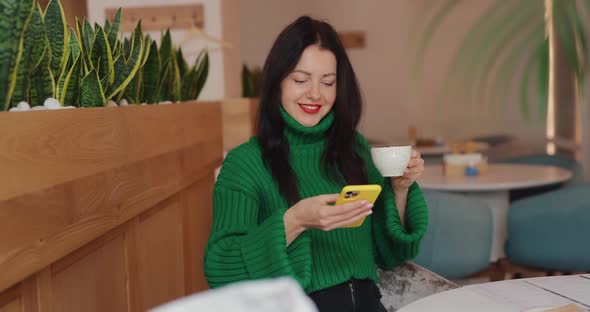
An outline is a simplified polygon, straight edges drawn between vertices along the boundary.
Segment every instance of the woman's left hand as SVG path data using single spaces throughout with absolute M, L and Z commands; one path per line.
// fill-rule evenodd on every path
M 405 171 L 403 176 L 393 178 L 392 183 L 394 190 L 406 190 L 417 180 L 421 177 L 424 171 L 424 161 L 421 157 L 419 152 L 415 150 L 412 150 L 412 155 L 407 168 Z

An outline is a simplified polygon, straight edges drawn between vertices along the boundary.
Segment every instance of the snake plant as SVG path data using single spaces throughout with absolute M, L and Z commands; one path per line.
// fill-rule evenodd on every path
M 208 56 L 206 50 L 201 53 L 194 66 L 189 67 L 181 50 L 174 49 L 169 30 L 163 35 L 161 47 L 147 35 L 142 34 L 141 20 L 129 38 L 124 38 L 120 32 L 122 12 L 118 11 L 113 21 L 106 21 L 104 26 L 95 24 L 93 28 L 87 20 L 77 20 L 73 29 L 68 29 L 63 8 L 59 0 L 51 0 L 44 12 L 36 0 L 0 0 L 0 98 L 5 99 L 1 110 L 6 110 L 22 101 L 28 102 L 32 106 L 41 106 L 47 98 L 55 98 L 64 106 L 96 107 L 105 106 L 109 101 L 126 99 L 131 103 L 156 103 L 162 101 L 182 101 L 196 99 L 204 86 L 208 73 Z

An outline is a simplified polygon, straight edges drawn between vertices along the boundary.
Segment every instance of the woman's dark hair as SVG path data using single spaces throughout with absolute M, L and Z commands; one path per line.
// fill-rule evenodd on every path
M 261 93 L 257 129 L 257 137 L 262 151 L 262 155 L 274 178 L 278 183 L 280 191 L 290 204 L 296 203 L 300 198 L 295 176 L 288 161 L 289 147 L 283 132 L 285 124 L 280 112 L 281 91 L 280 84 L 295 68 L 303 52 L 308 46 L 317 44 L 322 48 L 330 51 L 335 55 L 337 62 L 336 98 L 332 109 L 335 115 L 334 122 L 326 133 L 326 144 L 322 156 L 322 160 L 327 176 L 343 184 L 366 184 L 368 180 L 364 162 L 355 149 L 355 130 L 360 120 L 362 101 L 360 91 L 355 74 L 341 42 L 335 30 L 327 23 L 303 15 L 284 29 L 278 36 L 271 49 L 264 66 L 261 81 Z

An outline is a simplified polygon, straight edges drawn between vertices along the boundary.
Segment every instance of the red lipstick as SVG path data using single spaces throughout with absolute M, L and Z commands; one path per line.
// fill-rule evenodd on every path
M 301 109 L 306 113 L 311 114 L 315 114 L 319 113 L 320 110 L 322 105 L 318 104 L 302 104 L 298 103 Z

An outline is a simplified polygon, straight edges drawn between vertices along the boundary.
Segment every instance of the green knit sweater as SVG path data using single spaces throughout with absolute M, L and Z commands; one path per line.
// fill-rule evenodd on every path
M 361 135 L 357 133 L 358 151 L 366 162 L 370 184 L 380 184 L 384 188 L 374 207 L 372 215 L 366 218 L 362 226 L 355 228 L 341 228 L 326 232 L 314 229 L 307 230 L 300 235 L 287 247 L 283 219 L 284 212 L 289 208 L 270 172 L 263 162 L 259 145 L 255 137 L 228 153 L 214 188 L 213 201 L 213 223 L 204 261 L 205 274 L 210 287 L 219 287 L 236 281 L 287 276 L 294 277 L 308 293 L 342 283 L 352 278 L 377 280 L 376 269 L 377 265 L 390 268 L 415 257 L 418 252 L 420 241 L 426 230 L 428 221 L 427 207 L 421 191 L 416 183 L 409 188 L 406 212 L 406 228 L 402 226 L 389 180 L 382 177 L 371 160 L 369 145 Z M 339 193 L 343 186 L 325 177 L 321 168 L 321 157 L 325 142 L 325 134 L 335 118 L 331 112 L 315 127 L 304 127 L 282 110 L 286 125 L 284 133 L 290 146 L 289 161 L 296 175 L 298 189 L 302 198 L 331 193 Z

